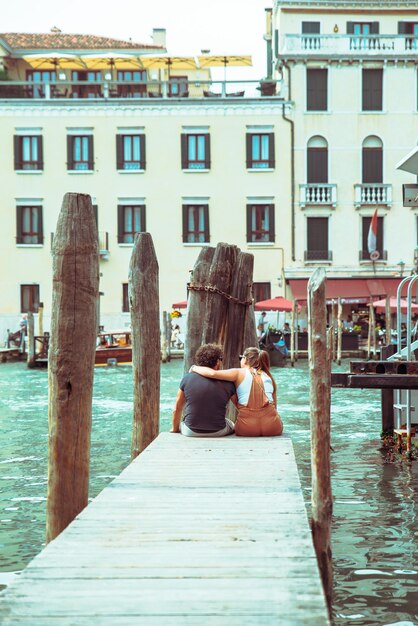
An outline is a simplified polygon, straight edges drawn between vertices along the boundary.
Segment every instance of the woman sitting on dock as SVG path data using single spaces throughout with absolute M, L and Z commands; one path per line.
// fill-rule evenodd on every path
M 191 371 L 206 377 L 235 382 L 238 401 L 237 407 L 238 414 L 235 426 L 235 435 L 251 437 L 258 436 L 277 436 L 283 433 L 283 425 L 281 419 L 277 412 L 276 384 L 270 372 L 270 365 L 268 353 L 255 347 L 248 347 L 240 357 L 241 361 L 240 368 L 233 368 L 225 370 L 215 370 L 205 367 L 193 365 Z

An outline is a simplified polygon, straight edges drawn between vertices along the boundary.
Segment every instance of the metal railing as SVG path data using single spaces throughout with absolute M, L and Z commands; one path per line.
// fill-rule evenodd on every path
M 328 250 L 305 250 L 304 255 L 304 262 L 316 261 L 320 261 L 331 262 L 333 257 L 332 251 Z
M 195 98 L 210 100 L 252 98 L 281 97 L 282 81 L 269 80 L 265 81 L 256 80 L 248 81 L 209 81 L 192 80 L 182 83 L 179 88 L 174 89 L 171 81 L 119 81 L 113 80 L 89 81 L 74 81 L 58 80 L 51 82 L 14 81 L 0 81 L 0 100 L 60 100 L 64 99 L 83 100 L 146 99 L 181 100 Z
M 373 262 L 373 259 L 371 259 L 370 252 L 367 250 L 360 250 L 359 253 L 359 261 L 366 261 Z M 387 251 L 385 250 L 376 250 L 378 251 L 375 251 L 379 253 L 379 257 L 376 259 L 374 259 L 374 262 L 385 261 L 387 261 Z
M 331 205 L 335 208 L 337 201 L 337 184 L 319 183 L 309 183 L 307 184 L 300 184 L 300 206 L 304 207 L 307 205 Z
M 391 57 L 404 56 L 412 57 L 416 56 L 418 49 L 418 36 L 410 35 L 378 35 L 372 34 L 368 35 L 346 34 L 285 34 L 282 40 L 279 55 L 304 55 L 308 53 L 324 55 L 350 56 L 363 55 Z
M 392 202 L 392 184 L 374 183 L 354 184 L 355 198 L 354 202 L 357 207 L 367 205 L 382 205 L 391 206 Z

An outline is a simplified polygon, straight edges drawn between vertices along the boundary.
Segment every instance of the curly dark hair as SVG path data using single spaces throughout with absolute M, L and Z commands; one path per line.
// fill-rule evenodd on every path
M 195 364 L 199 366 L 204 366 L 212 368 L 216 366 L 218 360 L 223 358 L 223 350 L 221 345 L 215 344 L 205 344 L 200 346 L 196 353 L 195 358 Z

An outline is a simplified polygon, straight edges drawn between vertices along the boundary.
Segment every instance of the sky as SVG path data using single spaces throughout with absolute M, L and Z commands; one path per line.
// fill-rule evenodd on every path
M 229 79 L 257 79 L 265 76 L 266 43 L 263 39 L 265 28 L 265 8 L 272 8 L 273 0 L 159 0 L 155 1 L 129 0 L 106 2 L 102 0 L 73 0 L 64 3 L 57 0 L 17 0 L 7 5 L 7 11 L 1 12 L 1 32 L 49 32 L 52 27 L 59 27 L 64 33 L 92 34 L 129 40 L 140 43 L 152 43 L 152 28 L 167 28 L 167 49 L 170 54 L 192 56 L 201 54 L 202 49 L 210 50 L 211 54 L 249 54 L 253 56 L 253 68 L 230 69 Z

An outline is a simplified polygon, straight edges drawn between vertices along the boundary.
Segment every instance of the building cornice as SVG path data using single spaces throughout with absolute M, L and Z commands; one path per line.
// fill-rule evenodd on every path
M 157 104 L 153 102 L 143 101 L 118 104 L 107 101 L 82 103 L 65 103 L 61 101 L 48 103 L 44 101 L 34 101 L 30 105 L 26 102 L 13 103 L 0 101 L 0 117 L 101 117 L 126 117 L 134 115 L 145 115 L 151 117 L 192 116 L 200 117 L 211 116 L 229 116 L 249 114 L 254 115 L 281 115 L 283 108 L 289 112 L 292 107 L 292 102 L 283 100 L 263 99 L 258 98 L 237 102 L 214 102 L 210 101 L 198 102 L 188 102 L 179 104 L 167 103 Z
M 409 8 L 417 9 L 417 4 L 416 0 L 403 0 L 401 1 L 381 0 L 305 0 L 274 0 L 274 10 L 298 7 L 303 7 L 307 9 L 321 8 L 324 7 L 339 9 L 338 8 L 356 9 L 360 8 L 366 10 L 369 8 L 386 8 L 394 11 Z

